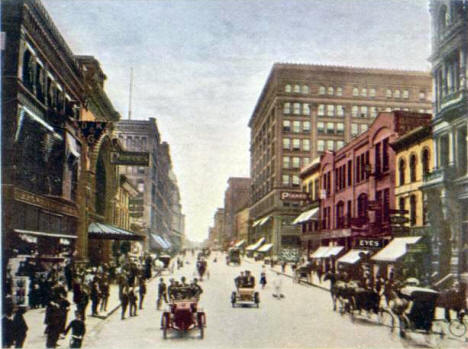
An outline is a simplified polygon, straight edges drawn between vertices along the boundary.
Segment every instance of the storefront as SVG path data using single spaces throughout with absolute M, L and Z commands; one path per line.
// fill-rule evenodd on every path
M 262 237 L 255 243 L 248 246 L 247 246 L 246 250 L 248 258 L 249 257 L 253 257 L 255 251 L 265 242 L 265 238 L 263 237 Z

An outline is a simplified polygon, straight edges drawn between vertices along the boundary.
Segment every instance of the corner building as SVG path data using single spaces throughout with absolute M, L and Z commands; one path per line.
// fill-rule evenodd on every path
M 368 129 L 369 125 L 381 111 L 402 110 L 416 112 L 431 112 L 431 79 L 429 73 L 421 72 L 315 65 L 281 64 L 274 65 L 259 98 L 249 122 L 251 130 L 251 199 L 250 214 L 252 225 L 250 237 L 251 242 L 265 236 L 266 242 L 273 243 L 273 253 L 278 254 L 284 248 L 300 248 L 299 228 L 291 223 L 300 212 L 299 204 L 301 196 L 289 194 L 300 192 L 300 184 L 299 171 L 313 159 L 325 152 L 339 149 L 352 139 Z

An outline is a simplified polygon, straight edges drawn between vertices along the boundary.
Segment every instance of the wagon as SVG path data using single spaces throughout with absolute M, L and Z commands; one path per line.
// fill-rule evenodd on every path
M 162 313 L 161 324 L 161 328 L 163 332 L 163 338 L 167 339 L 169 331 L 176 331 L 186 333 L 193 330 L 199 331 L 199 337 L 201 340 L 204 336 L 204 329 L 206 326 L 206 316 L 204 311 L 198 307 L 198 299 L 186 299 L 182 300 L 175 300 L 170 303 L 168 309 Z
M 241 287 L 236 290 L 238 291 L 233 291 L 231 295 L 231 301 L 232 307 L 235 307 L 239 305 L 253 305 L 259 308 L 260 299 L 259 298 L 259 293 L 252 287 Z

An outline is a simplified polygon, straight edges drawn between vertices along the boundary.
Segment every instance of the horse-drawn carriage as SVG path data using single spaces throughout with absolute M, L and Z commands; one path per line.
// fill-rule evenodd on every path
M 201 258 L 197 261 L 196 267 L 197 269 L 197 271 L 199 275 L 200 280 L 203 281 L 203 277 L 205 274 L 207 270 L 207 262 L 205 259 Z

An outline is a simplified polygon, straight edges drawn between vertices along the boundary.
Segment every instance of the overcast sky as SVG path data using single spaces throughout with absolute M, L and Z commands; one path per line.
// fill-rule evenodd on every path
M 127 118 L 130 67 L 134 67 L 134 94 L 132 112 L 134 120 L 156 117 L 163 140 L 170 143 L 174 170 L 178 178 L 186 221 L 187 238 L 200 241 L 206 238 L 217 207 L 222 207 L 228 177 L 249 176 L 249 129 L 247 124 L 262 88 L 274 62 L 311 63 L 422 70 L 431 69 L 427 59 L 430 54 L 430 19 L 427 0 L 304 0 L 300 1 L 288 0 L 193 0 L 189 1 L 169 0 L 42 0 L 51 16 L 74 53 L 92 55 L 99 60 L 107 77 L 106 90 L 114 105 L 123 117 Z

